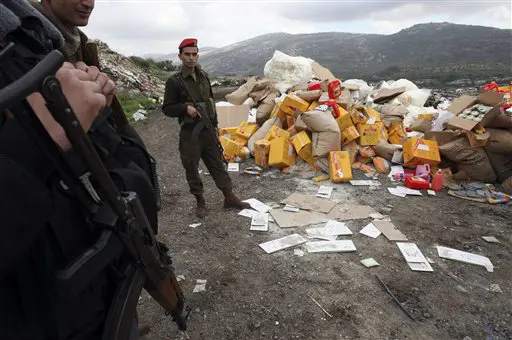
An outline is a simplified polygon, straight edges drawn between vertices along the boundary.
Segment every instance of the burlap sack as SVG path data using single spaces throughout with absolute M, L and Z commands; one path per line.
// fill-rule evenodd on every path
M 510 195 L 512 195 L 512 176 L 511 176 L 502 183 L 502 186 L 504 190 L 504 192 Z
M 507 115 L 502 113 L 500 113 L 494 120 L 487 124 L 486 125 L 485 127 L 496 128 L 512 128 L 512 116 Z
M 257 110 L 256 117 L 256 122 L 259 126 L 263 125 L 265 121 L 267 121 L 275 105 L 274 100 L 277 96 L 276 93 L 270 93 L 263 101 L 259 106 Z
M 341 146 L 341 133 L 338 124 L 332 115 L 329 110 L 325 111 L 313 110 L 303 113 L 300 117 L 309 130 L 313 132 L 313 156 L 315 159 L 325 157 L 329 154 L 330 151 L 339 151 Z
M 447 143 L 439 147 L 442 156 L 456 163 L 458 170 L 467 174 L 468 179 L 488 183 L 494 183 L 496 180 L 496 174 L 491 164 L 487 154 L 483 148 L 472 148 L 469 143 L 468 139 L 464 136 Z
M 320 90 L 314 90 L 312 91 L 300 91 L 296 93 L 297 96 L 302 99 L 306 101 L 311 103 L 311 102 L 319 100 L 320 96 L 322 95 L 322 91 Z
M 253 91 L 255 86 L 257 82 L 257 78 L 255 77 L 251 77 L 246 83 L 241 86 L 236 90 L 230 94 L 226 95 L 226 100 L 232 104 L 235 105 L 242 105 L 243 102 L 249 98 L 249 94 Z
M 379 144 L 375 146 L 373 146 L 373 148 L 377 156 L 381 157 L 389 161 L 392 161 L 394 153 L 399 150 L 401 150 L 401 149 L 400 145 L 397 145 L 391 144 L 386 141 L 381 139 L 380 141 L 379 139 Z
M 307 125 L 303 122 L 302 118 L 302 114 L 301 114 L 297 116 L 295 120 L 295 130 L 298 132 L 309 129 L 308 128 Z
M 501 182 L 505 181 L 508 178 L 512 176 L 512 154 L 506 154 L 490 152 L 487 152 L 490 162 L 497 176 L 498 181 Z
M 503 129 L 487 129 L 490 133 L 490 137 L 484 149 L 488 152 L 503 154 L 508 154 L 512 160 L 512 131 L 507 130 Z
M 423 132 L 427 132 L 431 130 L 432 126 L 432 121 L 430 121 L 426 119 L 417 119 L 411 124 L 410 129 L 413 131 Z
M 275 125 L 281 128 L 282 128 L 282 124 L 281 120 L 277 117 L 275 117 L 267 120 L 250 138 L 248 141 L 248 147 L 252 155 L 254 154 L 254 150 L 255 142 L 259 140 L 264 139 L 266 135 L 273 125 Z

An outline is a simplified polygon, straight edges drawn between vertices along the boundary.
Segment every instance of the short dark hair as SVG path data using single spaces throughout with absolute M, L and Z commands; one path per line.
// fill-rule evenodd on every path
M 197 49 L 199 53 L 199 48 L 198 46 L 194 46 L 190 45 L 192 46 L 185 46 L 181 48 L 179 48 L 179 54 L 182 54 L 183 50 L 188 47 L 193 47 L 197 48 Z

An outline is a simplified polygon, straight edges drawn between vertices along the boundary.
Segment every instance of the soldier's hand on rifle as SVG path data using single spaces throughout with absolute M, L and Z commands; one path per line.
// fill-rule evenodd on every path
M 88 66 L 82 62 L 78 62 L 74 64 L 76 68 L 85 72 L 90 76 L 90 80 L 97 82 L 101 86 L 102 92 L 106 97 L 107 101 L 107 105 L 111 104 L 115 90 L 115 85 L 114 81 L 109 78 L 105 73 L 101 72 L 97 67 L 93 66 Z
M 55 76 L 60 82 L 63 93 L 71 106 L 85 131 L 88 131 L 92 123 L 106 104 L 106 98 L 102 91 L 101 85 L 91 80 L 90 75 L 83 71 L 75 68 L 72 64 L 66 62 L 57 72 Z M 70 149 L 71 145 L 65 134 L 64 129 L 53 118 L 46 107 L 44 98 L 38 93 L 33 93 L 27 99 L 35 113 L 54 141 L 65 151 Z
M 199 111 L 193 106 L 189 105 L 187 105 L 187 115 L 191 117 L 192 118 L 201 117 L 201 115 Z

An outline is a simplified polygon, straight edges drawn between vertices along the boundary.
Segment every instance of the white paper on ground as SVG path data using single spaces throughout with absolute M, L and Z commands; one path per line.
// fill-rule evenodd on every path
M 368 224 L 368 225 L 363 228 L 360 232 L 362 234 L 372 238 L 377 238 L 381 233 L 381 231 L 371 223 Z
M 252 218 L 250 230 L 255 231 L 268 231 L 269 227 L 269 214 L 267 213 L 260 213 L 258 214 Z
M 344 223 L 332 220 L 329 220 L 324 227 L 318 228 L 311 228 L 306 230 L 308 235 L 323 236 L 330 236 L 349 235 L 353 234 L 348 227 Z
M 437 246 L 437 249 L 439 257 L 456 261 L 468 263 L 478 265 L 485 267 L 488 272 L 493 272 L 493 266 L 491 262 L 487 257 L 458 250 L 441 246 Z
M 369 268 L 377 266 L 379 266 L 379 263 L 375 260 L 372 258 L 368 258 L 360 261 L 365 267 Z
M 249 209 L 244 209 L 237 214 L 239 215 L 250 218 L 252 219 L 255 215 L 259 214 L 259 212 L 255 210 Z
M 271 210 L 271 207 L 254 198 L 250 198 L 252 199 L 245 200 L 242 202 L 246 202 L 250 204 L 251 208 L 261 213 L 265 213 Z
M 319 241 L 309 242 L 305 244 L 309 253 L 326 252 L 347 252 L 356 251 L 356 248 L 354 244 L 351 240 L 337 240 L 333 241 Z
M 435 196 L 436 196 L 436 192 L 433 190 L 427 190 L 428 195 Z
M 306 237 L 310 239 L 319 239 L 323 240 L 332 241 L 336 240 L 338 236 L 337 235 L 329 236 L 325 236 L 312 234 L 308 233 L 308 235 Z
M 387 188 L 387 189 L 392 195 L 404 198 L 408 195 L 403 191 L 403 190 L 397 187 L 398 188 Z
M 284 211 L 295 212 L 299 212 L 300 210 L 299 208 L 286 204 L 284 208 L 283 209 Z
M 379 181 L 375 180 L 351 180 L 350 183 L 354 186 L 380 186 L 381 184 Z
M 324 186 L 320 186 L 316 196 L 322 198 L 324 198 L 329 199 L 331 196 L 334 188 L 332 187 Z
M 207 280 L 205 280 L 197 279 L 196 282 L 196 286 L 195 286 L 193 291 L 194 293 L 207 291 L 205 285 L 206 287 Z
M 200 223 L 196 223 L 194 224 L 190 224 L 189 227 L 194 228 L 196 228 L 200 226 L 202 224 Z
M 482 237 L 486 242 L 493 243 L 501 243 L 496 237 L 492 236 L 482 236 Z
M 304 252 L 302 249 L 294 249 L 294 255 L 302 257 L 302 255 L 303 257 L 305 253 Z
M 411 262 L 407 262 L 407 263 L 411 270 L 416 271 L 433 272 L 433 268 L 431 266 L 429 262 L 421 262 L 415 263 Z
M 228 172 L 239 172 L 239 163 L 229 163 L 228 166 Z
M 307 242 L 308 240 L 298 234 L 292 234 L 287 236 L 277 239 L 260 244 L 259 245 L 263 250 L 269 254 L 274 252 L 288 248 Z
M 390 174 L 389 172 L 388 176 L 392 181 L 396 181 L 393 178 L 394 173 L 395 174 L 404 173 L 405 170 L 404 169 L 402 165 L 392 165 L 391 167 Z
M 408 262 L 419 263 L 423 263 L 428 262 L 427 260 L 415 243 L 398 242 L 396 243 L 407 263 Z

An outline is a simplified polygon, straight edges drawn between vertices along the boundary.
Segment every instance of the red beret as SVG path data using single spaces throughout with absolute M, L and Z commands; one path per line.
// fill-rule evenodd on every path
M 187 38 L 182 41 L 179 46 L 179 49 L 186 47 L 197 47 L 197 39 L 193 38 Z

